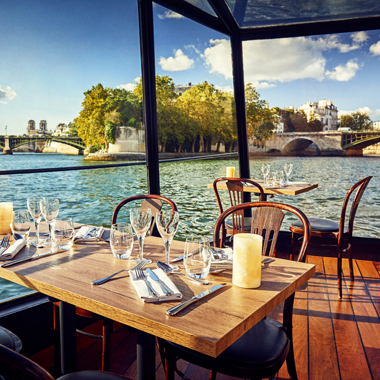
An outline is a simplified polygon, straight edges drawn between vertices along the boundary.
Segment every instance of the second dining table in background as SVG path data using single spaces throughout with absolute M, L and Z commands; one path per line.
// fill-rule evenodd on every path
M 173 317 L 166 314 L 167 309 L 180 303 L 173 301 L 154 303 L 144 303 L 138 296 L 126 271 L 101 286 L 93 286 L 91 282 L 124 268 L 133 267 L 130 259 L 122 260 L 113 257 L 109 244 L 102 242 L 77 242 L 71 249 L 51 256 L 0 269 L 0 276 L 6 279 L 61 300 L 61 346 L 66 355 L 61 356 L 68 362 L 62 364 L 63 372 L 73 372 L 76 367 L 76 350 L 75 327 L 69 321 L 74 319 L 75 305 L 139 330 L 137 351 L 138 379 L 155 379 L 155 337 L 157 336 L 211 356 L 216 357 L 311 278 L 315 272 L 314 265 L 276 259 L 263 271 L 261 287 L 257 289 L 244 289 L 232 285 L 232 271 L 226 271 L 220 274 L 207 276 L 211 284 L 204 287 L 177 276 L 171 278 L 183 295 L 182 302 L 212 286 L 226 281 L 227 286 L 210 296 L 192 305 Z M 145 241 L 145 255 L 154 261 L 149 267 L 155 267 L 155 261 L 164 259 L 164 247 L 161 237 L 147 237 Z M 183 255 L 184 242 L 172 241 L 171 258 Z M 29 254 L 25 251 L 20 252 L 16 259 Z M 133 257 L 138 253 L 134 249 Z

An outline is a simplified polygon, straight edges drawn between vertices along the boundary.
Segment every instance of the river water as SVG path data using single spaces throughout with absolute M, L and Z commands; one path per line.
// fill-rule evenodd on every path
M 147 193 L 147 178 L 145 165 L 131 167 L 94 169 L 83 171 L 76 171 L 0 176 L 0 202 L 9 201 L 14 203 L 14 209 L 26 209 L 26 200 L 29 196 L 36 195 L 59 198 L 60 203 L 59 217 L 70 216 L 76 222 L 98 225 L 109 227 L 113 210 L 120 201 L 130 196 Z M 339 221 L 344 196 L 350 187 L 359 180 L 370 175 L 374 176 L 365 192 L 357 213 L 355 221 L 354 235 L 358 236 L 380 238 L 380 201 L 379 188 L 380 156 L 362 157 L 269 157 L 255 158 L 250 161 L 251 178 L 262 178 L 261 167 L 262 163 L 269 163 L 272 170 L 283 169 L 285 162 L 293 163 L 294 168 L 290 180 L 313 182 L 320 184 L 318 188 L 297 196 L 277 196 L 267 199 L 290 204 L 299 208 L 309 217 L 316 216 Z M 160 164 L 160 178 L 161 194 L 170 198 L 177 203 L 180 214 L 180 226 L 175 238 L 183 239 L 190 234 L 200 234 L 212 237 L 213 226 L 219 214 L 216 199 L 212 189 L 206 188 L 215 178 L 225 176 L 225 166 L 234 166 L 238 169 L 238 160 L 199 160 Z M 95 163 L 84 160 L 83 156 L 54 154 L 16 153 L 12 155 L 0 155 L 0 170 L 24 169 L 90 165 Z M 0 299 L 12 297 L 26 291 L 26 289 L 0 279 Z M 287 230 L 291 217 L 287 216 L 283 224 L 283 229 Z M 228 203 L 227 192 L 223 192 L 224 201 Z M 121 215 L 118 220 L 128 217 Z

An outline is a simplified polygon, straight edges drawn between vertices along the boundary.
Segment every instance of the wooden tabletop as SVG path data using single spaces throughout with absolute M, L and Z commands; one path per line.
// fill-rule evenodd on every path
M 294 182 L 290 182 L 290 184 L 286 186 L 280 187 L 270 187 L 264 186 L 264 182 L 265 181 L 261 180 L 251 179 L 256 182 L 263 187 L 265 194 L 292 195 L 297 195 L 302 193 L 307 192 L 318 187 L 318 183 Z M 260 192 L 257 187 L 251 186 L 244 186 L 243 190 L 246 192 L 251 192 L 258 193 Z M 218 189 L 223 190 L 227 190 L 227 186 L 226 186 L 225 182 L 220 182 L 217 186 Z M 207 187 L 212 189 L 213 185 L 208 183 Z
M 209 275 L 210 285 L 204 286 L 196 284 L 180 276 L 170 276 L 183 295 L 182 302 L 218 283 L 227 282 L 228 286 L 201 300 L 172 317 L 166 315 L 166 310 L 171 307 L 177 305 L 179 301 L 155 303 L 145 303 L 139 299 L 131 283 L 128 272 L 122 272 L 112 280 L 100 286 L 90 285 L 91 281 L 102 278 L 123 268 L 131 268 L 134 264 L 129 260 L 121 260 L 113 257 L 109 244 L 104 242 L 78 242 L 70 250 L 46 257 L 5 268 L 0 268 L 0 276 L 6 279 L 69 303 L 83 308 L 145 332 L 174 342 L 214 357 L 217 356 L 312 277 L 315 273 L 315 265 L 277 259 L 262 271 L 262 283 L 259 289 L 243 289 L 232 285 L 232 270 L 218 275 Z M 157 260 L 164 261 L 164 246 L 161 238 L 146 237 L 144 247 L 144 256 L 152 258 L 153 262 L 150 267 L 154 268 Z M 173 241 L 171 251 L 172 258 L 183 254 L 184 242 Z M 36 249 L 32 247 L 23 249 L 15 258 L 19 258 L 34 254 Z M 131 257 L 136 257 L 138 248 L 136 243 Z M 41 249 L 37 252 L 42 252 L 48 249 Z

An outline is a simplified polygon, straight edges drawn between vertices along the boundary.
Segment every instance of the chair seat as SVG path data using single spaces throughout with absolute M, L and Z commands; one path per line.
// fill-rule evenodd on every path
M 169 342 L 170 345 L 175 346 L 176 353 L 181 352 L 180 357 L 187 361 L 194 362 L 203 367 L 210 369 L 214 369 L 219 373 L 223 373 L 232 376 L 241 376 L 249 377 L 252 373 L 252 369 L 257 369 L 258 372 L 262 372 L 263 377 L 266 377 L 265 370 L 270 367 L 272 372 L 277 365 L 279 370 L 287 355 L 289 350 L 289 341 L 282 324 L 270 318 L 264 318 L 216 358 L 214 358 Z M 237 373 L 237 368 L 243 372 Z
M 339 230 L 339 224 L 333 221 L 327 219 L 317 218 L 308 218 L 311 227 L 311 231 L 326 232 L 338 232 Z M 292 227 L 303 230 L 302 222 L 299 219 L 291 224 L 291 228 Z
M 79 372 L 75 372 L 64 375 L 58 378 L 57 380 L 128 380 L 128 378 L 118 375 L 106 372 L 100 371 L 81 371 Z
M 5 328 L 0 326 L 0 344 L 13 350 L 17 352 L 20 352 L 22 348 L 22 343 L 20 339 L 13 333 Z
M 251 217 L 244 217 L 244 232 L 248 233 L 251 231 L 251 227 L 252 219 Z M 228 230 L 232 230 L 233 228 L 232 218 L 228 219 L 227 219 L 225 223 L 227 231 Z

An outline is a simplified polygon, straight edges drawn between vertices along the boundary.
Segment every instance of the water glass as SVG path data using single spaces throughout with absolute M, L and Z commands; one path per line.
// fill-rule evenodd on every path
M 54 245 L 57 249 L 62 249 L 67 250 L 71 248 L 73 244 L 75 233 L 74 228 L 74 224 L 72 218 L 65 218 L 63 219 L 55 220 L 52 230 L 52 237 Z
M 276 172 L 276 176 L 275 180 L 276 184 L 280 185 L 278 186 L 283 186 L 285 184 L 284 179 L 284 171 L 282 170 L 277 170 Z
M 272 187 L 276 186 L 275 185 L 276 177 L 277 177 L 277 173 L 275 172 L 270 172 L 267 177 L 267 186 Z
M 14 211 L 14 220 L 12 226 L 12 233 L 17 234 L 21 235 L 26 241 L 28 238 L 29 233 L 31 226 L 30 219 L 30 215 L 28 211 L 29 210 L 18 210 Z
M 186 238 L 184 253 L 184 264 L 187 275 L 194 278 L 201 279 L 205 278 L 208 274 L 210 270 L 211 260 L 212 254 L 211 249 L 208 238 L 191 236 L 191 237 Z
M 38 245 L 44 243 L 46 239 L 40 239 L 39 234 L 39 224 L 42 218 L 41 205 L 41 201 L 44 197 L 29 197 L 27 200 L 27 204 L 28 210 L 30 214 L 34 221 L 36 233 L 36 239 L 33 239 L 32 242 Z
M 59 209 L 59 200 L 54 198 L 42 198 L 40 202 L 41 211 L 43 216 L 48 224 L 49 228 L 49 237 L 43 245 L 47 247 L 50 247 L 54 245 L 54 243 L 52 239 L 52 226 L 58 215 Z
M 121 259 L 125 259 L 129 258 L 132 252 L 133 248 L 133 231 L 131 225 L 126 223 L 116 223 L 111 226 L 110 244 L 112 252 L 115 258 Z
M 138 263 L 143 260 L 143 245 L 145 237 L 149 228 L 151 224 L 152 218 L 152 212 L 150 208 L 145 208 L 138 207 L 130 209 L 130 218 L 131 224 L 138 238 L 139 248 L 139 257 L 131 261 L 134 263 Z M 149 258 L 147 264 L 152 262 Z

